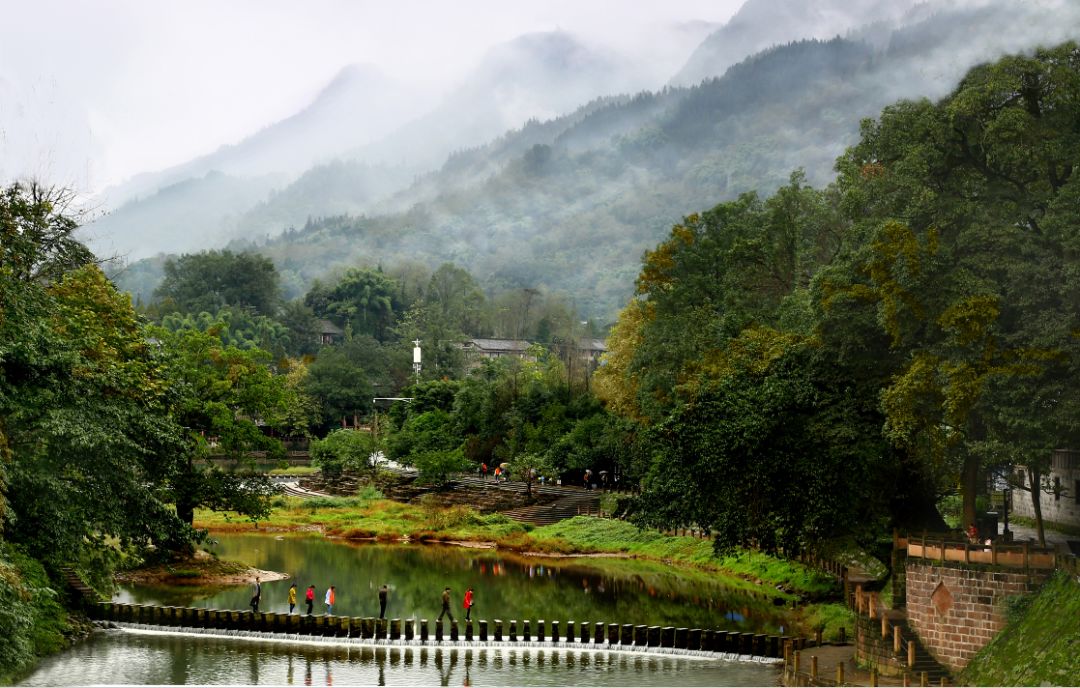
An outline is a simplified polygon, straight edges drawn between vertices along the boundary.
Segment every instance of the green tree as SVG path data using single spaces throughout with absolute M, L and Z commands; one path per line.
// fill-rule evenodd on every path
M 331 477 L 339 476 L 343 471 L 355 472 L 373 467 L 371 457 L 375 450 L 374 438 L 370 432 L 347 429 L 338 429 L 331 432 L 322 440 L 314 440 L 311 445 L 311 456 L 313 464 L 320 467 L 324 474 Z
M 167 361 L 173 418 L 185 431 L 185 444 L 166 477 L 166 488 L 180 518 L 190 525 L 196 508 L 203 507 L 218 511 L 235 511 L 255 521 L 269 514 L 269 499 L 278 491 L 266 475 L 255 472 L 252 451 L 263 451 L 272 457 L 285 455 L 280 441 L 263 433 L 261 425 L 278 425 L 288 412 L 289 395 L 285 377 L 274 374 L 268 366 L 269 355 L 259 349 L 245 350 L 222 346 L 217 338 L 209 334 L 193 331 L 174 333 L 158 329 Z M 221 456 L 229 461 L 224 467 L 205 461 L 212 456 Z
M 1050 438 L 1046 433 L 1067 428 L 1067 422 L 1042 420 L 1074 409 L 1071 390 L 1056 390 L 1056 372 L 1071 365 L 1078 328 L 1074 286 L 1077 181 L 1072 173 L 1080 143 L 1074 122 L 1080 87 L 1080 52 L 1073 43 L 1025 57 L 1012 57 L 972 70 L 950 96 L 936 105 L 923 101 L 887 107 L 878 120 L 864 122 L 861 141 L 840 159 L 837 185 L 858 241 L 849 252 L 853 270 L 839 269 L 824 287 L 826 307 L 838 300 L 860 301 L 874 309 L 881 329 L 888 335 L 895 365 L 882 394 L 887 436 L 925 464 L 927 472 L 958 478 L 964 487 L 964 522 L 975 520 L 975 498 L 981 482 L 983 447 L 1011 445 L 1002 455 L 1024 456 L 1026 461 L 1046 462 L 1041 447 L 1072 441 L 1071 434 Z M 1000 392 L 1011 387 L 1024 388 L 1024 396 Z
M 271 317 L 275 316 L 280 303 L 280 279 L 274 264 L 266 257 L 251 253 L 237 253 L 227 250 L 220 251 L 213 250 L 194 254 L 187 254 L 165 261 L 163 280 L 154 293 L 160 312 L 198 313 L 202 311 L 215 312 L 226 306 L 252 310 L 258 314 Z
M 331 285 L 316 281 L 305 297 L 305 303 L 319 317 L 326 318 L 343 327 L 349 325 L 354 333 L 368 335 L 380 341 L 385 341 L 393 324 L 395 315 L 400 306 L 397 298 L 399 291 L 397 284 L 379 270 L 354 268 L 347 271 L 341 278 Z

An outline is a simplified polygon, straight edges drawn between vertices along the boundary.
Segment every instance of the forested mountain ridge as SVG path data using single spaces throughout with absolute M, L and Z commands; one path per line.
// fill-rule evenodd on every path
M 586 315 L 609 317 L 630 294 L 636 258 L 682 215 L 753 189 L 768 193 L 780 186 L 794 169 L 802 168 L 813 185 L 827 180 L 836 157 L 857 135 L 859 121 L 899 98 L 945 96 L 967 68 L 1007 50 L 1024 50 L 1035 44 L 1034 29 L 1055 40 L 1074 32 L 1076 8 L 1054 16 L 1025 6 L 995 4 L 923 14 L 921 20 L 887 31 L 879 24 L 851 34 L 863 40 L 802 41 L 768 49 L 728 69 L 724 76 L 698 85 L 596 100 L 570 115 L 545 122 L 532 122 L 488 145 L 452 154 L 439 171 L 420 177 L 409 188 L 375 204 L 362 216 L 329 197 L 334 186 L 313 173 L 240 222 L 264 228 L 262 241 L 236 240 L 232 248 L 255 248 L 276 260 L 290 295 L 301 293 L 310 281 L 330 270 L 360 263 L 385 265 L 417 260 L 432 266 L 451 260 L 475 273 L 487 289 L 520 286 L 565 292 Z M 275 237 L 289 198 L 303 198 L 310 217 L 303 227 Z M 153 276 L 143 269 L 139 280 L 124 286 L 146 296 Z M 344 163 L 341 172 L 364 171 L 361 165 Z

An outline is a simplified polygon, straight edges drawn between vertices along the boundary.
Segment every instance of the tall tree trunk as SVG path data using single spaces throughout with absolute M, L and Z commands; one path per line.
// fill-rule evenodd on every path
M 977 523 L 976 501 L 980 463 L 979 457 L 969 450 L 965 456 L 962 472 L 963 506 L 963 522 L 962 527 L 966 529 L 969 524 Z
M 1046 545 L 1042 512 L 1041 507 L 1041 472 L 1037 466 L 1029 466 L 1028 471 L 1030 486 L 1033 511 L 1035 517 L 1037 534 L 1040 546 L 1045 547 Z

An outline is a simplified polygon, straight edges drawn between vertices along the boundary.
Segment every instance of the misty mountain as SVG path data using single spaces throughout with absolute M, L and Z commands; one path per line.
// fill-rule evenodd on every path
M 127 197 L 127 201 L 87 227 L 91 242 L 98 252 L 140 258 L 160 252 L 180 251 L 220 244 L 240 215 L 316 163 L 334 158 L 342 149 L 368 143 L 398 125 L 405 114 L 411 111 L 411 94 L 369 66 L 352 65 L 342 69 L 308 106 L 293 116 L 269 126 L 238 143 L 164 171 L 141 175 L 105 194 L 106 201 Z
M 754 189 L 766 195 L 788 180 L 791 171 L 802 167 L 809 182 L 820 186 L 831 180 L 833 160 L 858 136 L 859 121 L 898 99 L 948 93 L 971 65 L 1044 42 L 1058 42 L 1080 33 L 1080 8 L 1065 5 L 1055 14 L 1027 4 L 1002 3 L 930 13 L 919 20 L 885 32 L 880 23 L 849 33 L 855 38 L 872 30 L 875 40 L 807 40 L 770 48 L 697 85 L 595 100 L 571 114 L 542 122 L 532 121 L 490 143 L 455 153 L 438 169 L 375 205 L 364 216 L 327 214 L 271 240 L 237 241 L 233 248 L 253 248 L 273 258 L 293 296 L 302 292 L 311 281 L 333 269 L 362 263 L 389 265 L 403 261 L 422 261 L 433 266 L 449 259 L 471 270 L 485 286 L 534 288 L 565 293 L 588 316 L 609 317 L 629 298 L 642 251 L 654 246 L 682 216 Z M 127 288 L 147 294 L 150 272 L 142 270 L 139 281 L 123 282 Z
M 805 39 L 828 39 L 872 24 L 892 26 L 916 5 L 917 0 L 820 0 L 813 2 L 792 2 L 788 0 L 748 0 L 726 24 L 711 34 L 698 46 L 685 65 L 671 80 L 671 85 L 694 85 L 706 79 L 722 76 L 728 68 L 753 54 L 773 46 Z
M 438 168 L 452 153 L 483 144 L 530 121 L 546 120 L 571 111 L 604 93 L 616 93 L 633 81 L 625 65 L 582 44 L 571 35 L 561 32 L 527 34 L 490 50 L 471 73 L 433 111 L 409 123 L 378 142 L 347 153 L 337 169 L 343 176 L 367 178 L 372 165 L 393 169 L 392 180 L 402 183 L 389 191 L 403 190 L 414 177 Z M 236 229 L 235 237 L 259 236 L 302 224 L 308 217 L 374 211 L 372 200 L 380 197 L 368 186 L 357 186 L 350 196 L 335 195 L 335 190 L 319 182 L 326 172 L 316 168 L 247 214 Z M 379 209 L 406 208 L 408 203 L 396 206 L 388 200 Z
M 590 48 L 563 31 L 525 35 L 491 49 L 474 70 L 431 111 L 413 121 L 403 116 L 406 93 L 369 69 L 353 66 L 342 71 L 305 110 L 237 144 L 169 170 L 135 179 L 123 193 L 151 189 L 94 223 L 95 249 L 141 258 L 159 251 L 182 251 L 221 245 L 230 238 L 260 236 L 304 223 L 312 215 L 364 212 L 375 200 L 407 186 L 417 175 L 437 168 L 453 151 L 484 143 L 532 119 L 546 119 L 572 110 L 600 95 L 624 90 L 636 81 L 628 64 Z M 175 232 L 178 220 L 166 214 L 153 190 L 155 186 L 204 177 L 209 170 L 224 172 L 232 185 L 255 182 L 249 175 L 259 174 L 264 182 L 259 205 L 203 206 L 199 213 L 200 227 L 194 232 Z M 237 218 L 250 209 L 250 217 L 238 224 Z M 192 197 L 191 203 L 204 202 L 204 197 Z

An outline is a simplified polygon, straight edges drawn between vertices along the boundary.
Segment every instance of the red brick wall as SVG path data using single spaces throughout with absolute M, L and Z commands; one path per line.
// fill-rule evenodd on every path
M 1035 586 L 1046 580 L 1047 572 L 1026 573 L 1021 570 L 997 569 L 990 567 L 975 567 L 949 562 L 943 564 L 910 557 L 906 563 L 906 605 L 909 625 L 917 632 L 921 642 L 940 663 L 953 670 L 961 669 L 1004 627 L 1006 598 L 1032 592 Z M 935 598 L 939 585 L 944 587 Z

